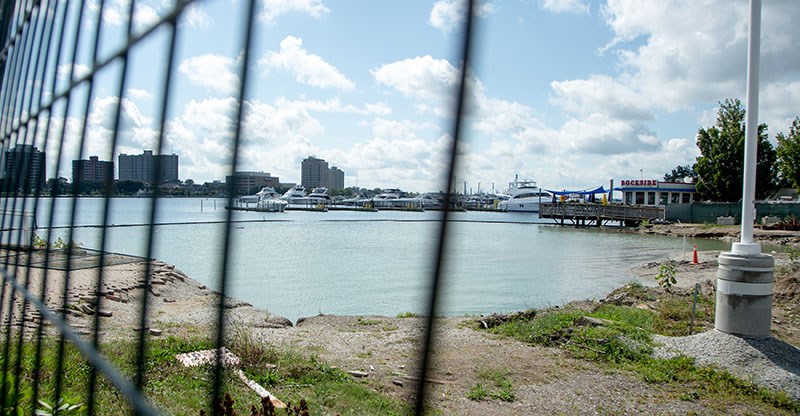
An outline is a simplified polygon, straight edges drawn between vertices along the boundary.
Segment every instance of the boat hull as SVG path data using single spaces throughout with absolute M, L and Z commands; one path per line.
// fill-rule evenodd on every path
M 513 200 L 501 201 L 498 205 L 498 209 L 502 211 L 513 212 L 525 212 L 538 213 L 540 209 L 540 203 L 537 198 L 537 200 L 515 200 L 511 199 Z

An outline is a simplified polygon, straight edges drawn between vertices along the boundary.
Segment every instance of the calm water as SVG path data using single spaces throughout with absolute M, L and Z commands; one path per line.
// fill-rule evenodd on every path
M 236 212 L 233 233 L 229 294 L 293 320 L 318 313 L 395 315 L 407 311 L 422 313 L 435 258 L 434 253 L 439 213 L 382 212 L 374 213 L 342 212 L 293 212 L 270 214 Z M 503 312 L 561 304 L 572 300 L 601 297 L 615 288 L 635 279 L 627 270 L 637 262 L 662 260 L 668 253 L 682 251 L 683 239 L 556 226 L 548 220 L 539 220 L 534 214 L 469 212 L 454 214 L 446 260 L 442 313 L 452 315 Z M 155 258 L 171 263 L 210 288 L 219 286 L 224 225 L 212 222 L 225 220 L 225 199 L 160 199 L 155 223 L 183 223 L 155 226 Z M 107 247 L 108 251 L 138 255 L 146 254 L 146 226 L 118 227 L 124 225 L 148 223 L 151 199 L 112 199 L 111 219 Z M 78 199 L 76 224 L 88 226 L 102 223 L 102 199 Z M 75 228 L 74 240 L 89 248 L 99 248 L 100 228 Z M 69 224 L 72 199 L 57 199 L 54 226 Z M 686 241 L 689 259 L 692 244 L 697 243 L 699 249 L 728 250 L 729 243 L 708 240 Z M 49 224 L 49 200 L 39 203 L 37 224 Z M 56 229 L 53 236 L 67 237 L 68 229 Z

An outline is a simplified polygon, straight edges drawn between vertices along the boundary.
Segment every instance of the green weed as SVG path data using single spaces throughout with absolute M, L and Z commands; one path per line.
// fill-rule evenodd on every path
M 513 390 L 512 382 L 509 377 L 510 373 L 505 369 L 483 369 L 478 372 L 477 376 L 486 383 L 491 385 L 488 386 L 480 382 L 472 386 L 467 392 L 466 397 L 471 400 L 477 401 L 481 401 L 489 399 L 495 399 L 507 402 L 512 402 L 516 400 Z
M 684 400 L 697 400 L 714 396 L 716 403 L 737 402 L 747 402 L 756 403 L 792 413 L 800 413 L 800 404 L 781 392 L 777 393 L 761 388 L 750 382 L 742 380 L 721 369 L 707 366 L 697 366 L 693 359 L 683 356 L 667 359 L 657 359 L 652 356 L 653 346 L 652 336 L 655 332 L 670 335 L 686 335 L 691 306 L 691 296 L 669 295 L 657 303 L 657 310 L 653 311 L 625 306 L 601 305 L 592 312 L 570 308 L 542 311 L 528 321 L 517 320 L 492 328 L 491 332 L 538 344 L 561 347 L 569 351 L 575 357 L 588 359 L 600 363 L 610 370 L 633 371 L 645 381 L 657 385 L 673 386 L 680 389 L 679 397 Z M 713 322 L 713 299 L 707 296 L 699 296 L 696 324 Z M 468 392 L 468 397 L 480 400 L 490 397 L 491 392 L 486 383 L 478 383 Z M 635 297 L 646 296 L 646 290 L 633 284 L 628 294 Z
M 656 282 L 667 292 L 671 292 L 672 288 L 677 282 L 676 278 L 677 268 L 676 263 L 672 260 L 666 260 L 659 265 L 659 271 L 655 278 Z

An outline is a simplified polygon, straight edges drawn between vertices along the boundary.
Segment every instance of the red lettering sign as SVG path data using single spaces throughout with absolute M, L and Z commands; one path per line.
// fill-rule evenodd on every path
M 620 180 L 621 186 L 642 187 L 658 187 L 658 180 Z

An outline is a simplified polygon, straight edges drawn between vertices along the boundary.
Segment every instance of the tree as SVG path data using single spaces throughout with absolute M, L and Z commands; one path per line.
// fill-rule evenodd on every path
M 50 191 L 52 195 L 56 196 L 63 195 L 67 193 L 69 189 L 69 183 L 67 178 L 61 177 L 56 178 L 51 178 L 47 180 L 47 187 Z
M 720 103 L 716 125 L 706 129 L 702 128 L 698 131 L 697 144 L 701 153 L 693 167 L 698 176 L 697 190 L 702 199 L 733 202 L 741 200 L 743 188 L 743 170 L 745 131 L 745 111 L 739 99 L 727 99 Z M 762 199 L 773 193 L 777 188 L 777 177 L 775 173 L 776 151 L 768 140 L 766 124 L 759 124 L 758 129 L 756 180 L 756 199 Z
M 144 189 L 144 184 L 141 182 L 129 180 L 123 180 L 117 182 L 116 186 L 116 190 L 119 194 L 126 195 L 131 195 L 137 193 L 139 190 Z
M 800 189 L 800 117 L 796 117 L 793 121 L 790 127 L 788 137 L 781 133 L 777 133 L 776 138 L 778 143 L 777 147 L 778 167 L 779 175 L 782 186 L 791 187 L 796 189 Z
M 692 166 L 687 164 L 687 165 L 678 166 L 669 173 L 665 174 L 664 179 L 665 182 L 683 182 L 685 177 L 697 178 L 697 174 L 695 172 L 692 168 Z

